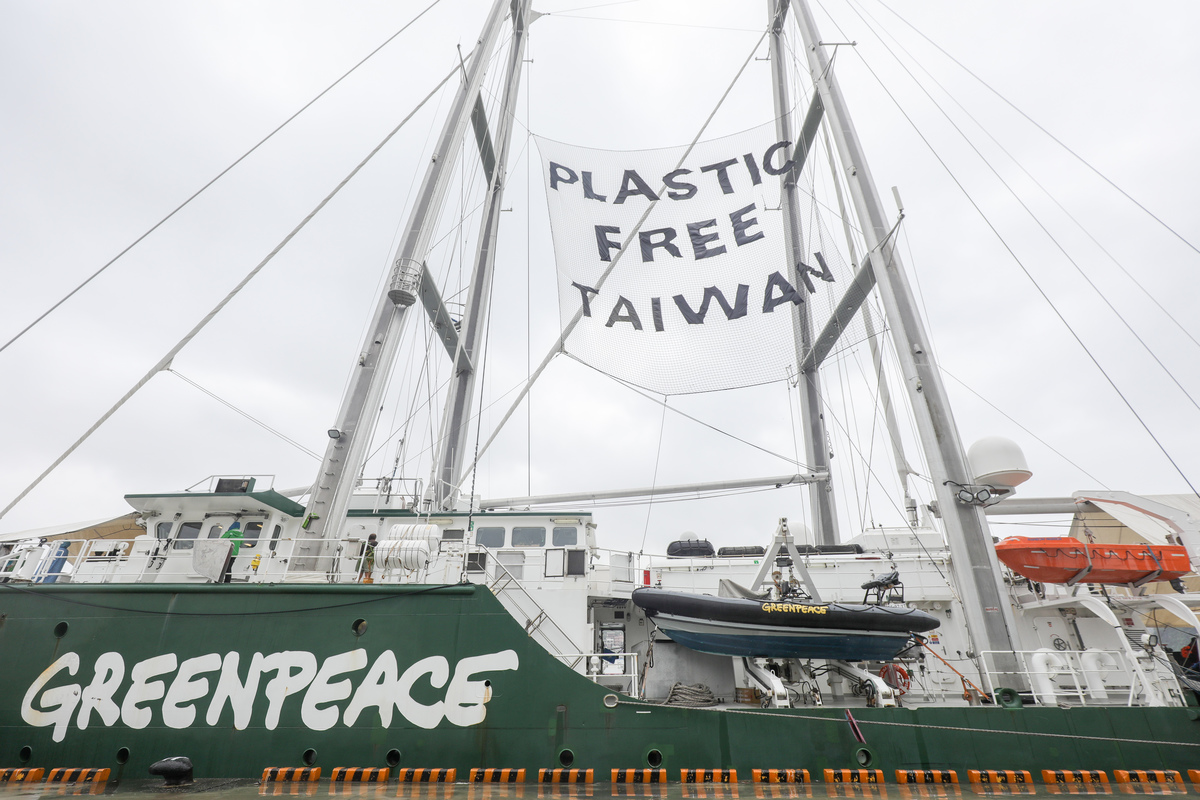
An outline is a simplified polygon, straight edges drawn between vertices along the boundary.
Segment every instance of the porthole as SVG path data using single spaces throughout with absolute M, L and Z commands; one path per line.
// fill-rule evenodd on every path
M 119 765 L 123 765 L 128 762 L 130 755 L 130 751 L 128 747 L 120 747 L 116 754 L 116 760 Z
M 366 632 L 368 625 L 367 620 L 359 618 L 352 623 L 351 629 L 355 636 L 361 636 Z
M 863 747 L 856 750 L 855 757 L 858 764 L 863 767 L 869 767 L 873 761 L 873 753 L 868 747 Z
M 393 768 L 398 766 L 401 760 L 401 752 L 397 749 L 390 749 L 386 755 L 385 759 L 387 766 Z
M 69 624 L 65 621 L 60 621 L 54 628 L 53 632 L 55 637 L 60 639 L 65 636 L 69 629 Z
M 660 768 L 663 762 L 663 755 L 658 749 L 651 749 L 647 754 L 646 759 L 647 765 L 652 768 Z
M 310 748 L 305 750 L 302 756 L 302 760 L 305 766 L 310 767 L 316 763 L 317 757 L 317 750 Z
M 561 766 L 565 768 L 571 767 L 574 762 L 575 757 L 573 752 L 569 749 L 563 749 L 559 754 L 558 758 Z

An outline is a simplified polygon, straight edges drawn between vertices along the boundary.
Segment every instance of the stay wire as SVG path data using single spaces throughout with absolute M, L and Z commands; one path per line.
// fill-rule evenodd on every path
M 297 441 L 268 425 L 224 398 L 211 391 L 169 366 L 162 371 L 172 373 L 191 386 L 277 437 L 320 462 L 322 456 L 301 444 Z
M 880 0 L 880 5 L 892 14 L 984 87 L 1045 135 L 1061 147 L 1068 153 L 1189 248 L 1200 255 L 1199 248 L 1147 208 L 1058 138 L 948 52 L 897 13 L 884 2 Z
M 1000 151 L 1004 153 L 1031 182 L 1048 197 L 1060 211 L 1109 259 L 1131 283 L 1136 286 L 1183 335 L 1200 348 L 1200 342 L 1121 262 L 1113 253 L 1109 251 L 1083 223 L 1078 219 L 1027 169 L 1017 160 L 991 132 L 988 127 L 982 123 L 964 107 L 928 69 L 924 68 L 916 58 L 893 35 L 888 35 L 897 45 L 949 98 L 984 134 Z M 869 12 L 863 12 L 873 19 Z
M 0 347 L 1 353 L 105 271 L 127 253 L 167 222 L 199 196 L 253 153 L 370 59 L 423 16 L 442 0 L 435 0 L 430 5 L 304 105 L 180 204 L 73 289 L 35 319 Z
M 1200 405 L 1133 327 L 1044 224 L 958 125 L 887 44 L 880 33 L 874 30 L 863 14 L 855 5 L 849 5 L 868 28 L 872 30 L 883 46 L 909 76 L 953 128 L 1039 228 L 1051 241 L 1055 247 L 1116 317 L 1197 410 L 1200 410 Z
M 174 359 L 274 258 L 350 182 L 423 106 L 428 100 L 434 96 L 457 71 L 457 66 L 396 126 L 256 265 L 161 359 L 86 431 L 5 507 L 0 512 L 1 519 L 32 491 L 147 383 L 157 374 L 170 366 Z
M 651 484 L 652 493 L 647 504 L 647 508 L 644 526 L 643 537 L 639 549 L 639 554 L 643 553 L 648 534 L 649 524 L 654 505 L 655 497 L 653 490 L 657 485 L 657 478 L 661 459 L 662 447 L 665 436 L 665 425 L 666 413 L 668 409 L 667 396 L 664 394 L 662 404 L 662 414 L 660 420 L 660 427 L 656 452 L 656 457 Z
M 947 164 L 872 67 L 860 55 L 860 60 L 946 173 L 1017 265 L 1081 349 L 1147 434 L 1194 495 L 1200 497 L 1200 493 L 1144 419 L 1101 364 L 1043 289 L 1023 262 Z
M 676 408 L 671 407 L 671 411 L 693 422 L 771 456 L 781 459 L 794 467 L 812 471 L 813 468 L 789 457 L 773 451 L 730 433 Z M 659 400 L 635 385 L 601 370 L 593 365 L 583 361 L 570 352 L 565 354 L 582 365 L 603 375 L 650 401 L 668 408 L 668 403 Z

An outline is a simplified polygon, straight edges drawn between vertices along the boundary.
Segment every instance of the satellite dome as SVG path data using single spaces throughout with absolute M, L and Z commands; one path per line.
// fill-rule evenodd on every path
M 999 436 L 983 438 L 972 445 L 968 451 L 968 460 L 973 473 L 975 483 L 1010 488 L 1020 485 L 1032 476 L 1021 448 L 1014 441 Z

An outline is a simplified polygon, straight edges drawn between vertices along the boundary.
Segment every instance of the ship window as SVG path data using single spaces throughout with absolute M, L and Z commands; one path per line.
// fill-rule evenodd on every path
M 464 529 L 445 529 L 442 534 L 442 541 L 463 541 L 464 537 Z
M 557 547 L 562 546 L 574 545 L 578 544 L 578 532 L 576 527 L 554 527 L 552 533 L 552 544 Z
M 545 546 L 546 540 L 546 529 L 543 527 L 513 527 L 512 544 L 515 547 L 541 547 Z
M 193 540 L 198 538 L 201 527 L 201 522 L 184 522 L 180 526 L 176 535 L 173 548 L 181 550 L 193 548 L 194 544 Z
M 209 528 L 207 538 L 211 539 L 220 538 L 223 531 L 222 525 L 214 525 Z
M 524 580 L 524 571 L 525 553 L 517 551 L 504 551 L 497 554 L 497 560 L 500 566 L 497 570 L 497 578 L 509 576 L 518 581 Z
M 476 533 L 476 540 L 477 544 L 484 547 L 493 548 L 503 547 L 505 543 L 505 528 L 501 527 L 480 527 Z
M 271 551 L 275 550 L 282 531 L 282 525 L 276 525 L 273 530 L 269 547 Z
M 157 539 L 166 539 L 170 538 L 170 532 L 174 522 L 159 522 L 156 526 L 155 530 Z
M 264 523 L 262 522 L 250 522 L 245 527 L 243 535 L 243 544 L 247 547 L 255 547 L 258 543 Z
M 566 575 L 584 575 L 586 572 L 586 550 L 569 550 L 567 553 L 567 566 Z

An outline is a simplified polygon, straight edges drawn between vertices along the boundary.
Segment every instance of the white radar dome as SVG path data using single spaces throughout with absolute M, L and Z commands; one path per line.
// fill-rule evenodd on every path
M 1021 448 L 1013 441 L 1003 437 L 986 437 L 973 444 L 968 451 L 968 460 L 974 475 L 974 483 L 1003 487 L 1016 487 L 1028 480 L 1032 476 Z

